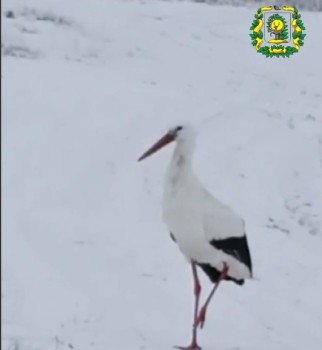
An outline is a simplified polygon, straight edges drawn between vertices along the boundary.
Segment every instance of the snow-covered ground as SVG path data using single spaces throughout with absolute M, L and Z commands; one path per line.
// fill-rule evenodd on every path
M 183 345 L 189 341 L 192 315 L 192 285 L 189 267 L 171 241 L 161 220 L 160 200 L 163 174 L 171 153 L 171 147 L 141 164 L 136 162 L 139 155 L 171 125 L 183 120 L 194 122 L 200 131 L 195 157 L 195 171 L 211 191 L 245 217 L 253 257 L 256 279 L 240 287 L 227 282 L 221 287 L 209 311 L 207 323 L 200 335 L 205 350 L 320 350 L 322 345 L 322 78 L 322 13 L 301 12 L 308 32 L 304 47 L 289 59 L 269 59 L 255 52 L 247 34 L 256 9 L 218 7 L 186 2 L 87 0 L 5 0 L 2 9 L 2 171 L 3 220 L 2 231 L 2 344 L 6 349 L 33 350 L 171 349 L 174 344 Z M 203 296 L 211 289 L 208 280 L 203 277 Z

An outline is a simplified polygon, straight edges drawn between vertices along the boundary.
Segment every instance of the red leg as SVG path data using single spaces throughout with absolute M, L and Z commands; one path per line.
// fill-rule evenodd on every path
M 195 305 L 194 306 L 194 319 L 192 333 L 192 340 L 190 345 L 186 347 L 180 347 L 176 346 L 175 348 L 182 350 L 201 350 L 197 342 L 197 326 L 198 326 L 197 322 L 199 303 L 200 294 L 201 290 L 201 286 L 198 277 L 196 264 L 193 262 L 191 262 L 193 276 L 194 284 Z
M 197 323 L 197 327 L 200 326 L 200 328 L 203 328 L 205 321 L 207 308 L 211 300 L 221 281 L 222 281 L 226 278 L 229 269 L 225 262 L 224 265 L 224 267 L 219 277 L 217 282 L 211 291 L 205 303 L 200 310 L 199 315 L 198 314 L 196 325 Z

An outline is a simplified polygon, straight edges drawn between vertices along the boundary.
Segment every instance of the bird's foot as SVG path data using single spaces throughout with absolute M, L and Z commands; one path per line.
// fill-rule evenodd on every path
M 197 319 L 196 323 L 196 327 L 200 326 L 201 330 L 203 328 L 206 318 L 206 308 L 204 305 L 200 310 Z
M 181 346 L 176 346 L 173 348 L 180 350 L 200 350 L 202 349 L 198 344 L 193 342 L 190 346 L 185 346 L 187 347 Z

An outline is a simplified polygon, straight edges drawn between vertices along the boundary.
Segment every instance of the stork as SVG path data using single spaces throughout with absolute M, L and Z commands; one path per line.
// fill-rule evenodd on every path
M 173 240 L 191 265 L 194 284 L 194 310 L 191 345 L 184 347 L 176 347 L 182 350 L 200 350 L 197 339 L 197 327 L 203 328 L 205 322 L 207 308 L 220 283 L 224 281 L 231 281 L 243 286 L 245 279 L 252 278 L 252 263 L 245 230 L 245 225 L 243 219 L 229 207 L 211 195 L 202 185 L 194 174 L 192 166 L 192 156 L 195 144 L 195 132 L 193 127 L 189 125 L 179 125 L 171 129 L 143 154 L 137 161 L 141 161 L 173 141 L 176 143 L 175 149 L 166 174 L 163 197 L 163 219 Z M 199 301 L 201 289 L 197 268 L 201 269 L 209 278 L 214 285 L 203 306 L 199 309 Z

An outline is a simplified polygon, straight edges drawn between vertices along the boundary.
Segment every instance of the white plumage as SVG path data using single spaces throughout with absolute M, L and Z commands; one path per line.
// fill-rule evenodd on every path
M 187 125 L 172 128 L 140 157 L 139 161 L 151 155 L 170 142 L 175 141 L 176 146 L 165 177 L 163 201 L 163 219 L 173 240 L 177 243 L 180 250 L 191 264 L 194 282 L 195 305 L 192 338 L 191 344 L 187 347 L 179 347 L 179 349 L 190 350 L 201 350 L 197 342 L 197 326 L 203 327 L 207 308 L 220 282 L 226 280 L 233 281 L 242 286 L 244 279 L 252 277 L 252 264 L 245 231 L 244 220 L 230 208 L 213 197 L 201 184 L 194 174 L 192 166 L 192 157 L 195 140 L 194 129 Z M 215 284 L 203 306 L 199 311 L 199 299 L 201 288 L 197 272 L 197 267 L 201 268 Z
M 244 223 L 241 217 L 228 207 L 212 196 L 202 185 L 194 174 L 192 166 L 192 157 L 194 145 L 194 136 L 193 129 L 189 126 L 185 126 L 179 132 L 176 139 L 176 146 L 166 174 L 164 187 L 163 206 L 163 220 L 174 237 L 180 249 L 189 261 L 192 260 L 198 263 L 204 263 L 209 264 L 220 271 L 223 269 L 223 263 L 226 262 L 229 268 L 229 276 L 240 280 L 251 276 L 250 268 L 233 257 L 214 247 L 208 243 L 213 240 L 223 239 L 233 237 L 243 237 L 245 233 Z

